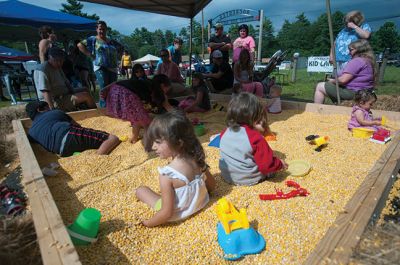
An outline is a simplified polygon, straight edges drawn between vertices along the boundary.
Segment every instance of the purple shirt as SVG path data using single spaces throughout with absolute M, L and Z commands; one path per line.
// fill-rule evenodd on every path
M 348 123 L 348 129 L 351 130 L 354 128 L 364 127 L 365 128 L 372 129 L 376 130 L 379 126 L 373 125 L 375 126 L 364 126 L 362 125 L 358 122 L 356 117 L 355 114 L 356 111 L 361 111 L 363 114 L 364 120 L 369 121 L 373 121 L 372 111 L 368 111 L 362 108 L 357 105 L 354 105 L 352 110 L 351 117 Z
M 347 73 L 352 75 L 353 79 L 346 84 L 346 88 L 355 91 L 360 91 L 358 90 L 373 88 L 374 86 L 374 76 L 373 69 L 371 63 L 366 59 L 361 57 L 357 57 L 349 61 L 345 67 L 342 73 Z

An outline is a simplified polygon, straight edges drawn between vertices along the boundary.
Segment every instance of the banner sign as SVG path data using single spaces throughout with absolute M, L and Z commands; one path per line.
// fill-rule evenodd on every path
M 214 18 L 210 20 L 209 19 L 210 24 L 215 23 L 221 23 L 225 25 L 234 24 L 238 24 L 246 22 L 254 21 L 258 21 L 260 20 L 259 11 L 254 10 L 250 9 L 237 9 L 228 11 L 222 13 Z
M 329 61 L 329 56 L 320 56 L 318 57 L 308 57 L 307 70 L 307 72 L 332 72 L 333 70 L 333 66 Z

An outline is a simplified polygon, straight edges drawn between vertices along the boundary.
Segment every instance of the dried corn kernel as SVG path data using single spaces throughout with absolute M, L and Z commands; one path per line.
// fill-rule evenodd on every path
M 286 110 L 279 114 L 268 117 L 272 131 L 276 133 L 278 142 L 268 142 L 277 156 L 288 161 L 301 158 L 311 163 L 314 169 L 306 176 L 299 178 L 287 177 L 286 172 L 280 172 L 272 179 L 251 187 L 233 186 L 223 182 L 218 166 L 219 149 L 207 146 L 210 136 L 221 131 L 224 127 L 225 112 L 213 111 L 202 114 L 191 114 L 190 118 L 197 117 L 205 123 L 207 133 L 199 138 L 205 150 L 208 164 L 217 181 L 217 187 L 210 198 L 210 202 L 202 211 L 183 222 L 150 229 L 136 224 L 143 220 L 152 216 L 154 212 L 136 199 L 134 190 L 141 185 L 147 185 L 155 190 L 159 190 L 157 167 L 165 166 L 168 162 L 145 152 L 141 143 L 132 144 L 124 141 L 108 156 L 99 156 L 92 150 L 86 151 L 77 156 L 59 159 L 61 173 L 57 177 L 46 179 L 50 189 L 65 223 L 71 223 L 83 207 L 94 207 L 102 213 L 99 241 L 87 248 L 77 248 L 82 264 L 206 264 L 225 264 L 226 262 L 221 256 L 222 251 L 217 242 L 216 228 L 217 218 L 214 209 L 217 200 L 225 195 L 238 208 L 246 207 L 250 223 L 254 227 L 263 235 L 267 242 L 266 250 L 256 255 L 248 255 L 237 264 L 301 264 L 311 252 L 360 185 L 374 163 L 387 146 L 375 144 L 363 139 L 353 138 L 346 128 L 348 117 L 341 115 L 322 115 L 314 113 Z M 257 198 L 259 193 L 275 193 L 275 188 L 281 188 L 285 192 L 290 190 L 283 182 L 287 179 L 293 179 L 310 192 L 310 196 L 278 201 L 262 201 Z M 102 116 L 79 121 L 83 126 L 105 130 L 116 135 L 129 135 L 130 130 L 129 123 Z M 318 153 L 304 138 L 311 134 L 327 135 L 331 138 L 327 147 Z M 45 165 L 54 161 L 54 156 L 35 148 L 42 155 L 37 155 L 40 164 Z M 399 124 L 388 122 L 392 128 L 400 128 Z

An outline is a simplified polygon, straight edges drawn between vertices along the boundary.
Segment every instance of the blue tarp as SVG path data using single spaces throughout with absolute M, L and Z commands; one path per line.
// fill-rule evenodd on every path
M 34 56 L 33 56 L 22 51 L 17 50 L 13 49 L 3 46 L 0 45 L 0 60 L 6 61 L 11 60 L 21 61 L 25 61 L 34 59 Z
M 0 24 L 12 26 L 23 26 L 40 27 L 44 25 L 48 25 L 56 29 L 72 29 L 78 31 L 94 30 L 96 26 L 96 21 L 89 19 L 77 16 L 44 8 L 37 6 L 14 0 L 0 2 Z

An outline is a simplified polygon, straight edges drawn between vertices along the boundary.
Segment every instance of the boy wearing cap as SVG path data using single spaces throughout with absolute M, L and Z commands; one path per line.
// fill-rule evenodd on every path
M 67 114 L 60 110 L 50 110 L 47 102 L 41 101 L 27 103 L 26 112 L 32 121 L 32 125 L 28 132 L 29 137 L 42 146 L 50 152 L 56 153 L 62 156 L 71 156 L 75 152 L 81 152 L 90 149 L 97 149 L 97 154 L 101 155 L 110 153 L 120 142 L 118 137 L 102 131 L 82 127 L 77 123 Z
M 51 109 L 57 108 L 68 112 L 77 110 L 77 106 L 85 102 L 88 108 L 96 108 L 96 105 L 91 95 L 87 92 L 73 93 L 73 89 L 68 80 L 62 71 L 65 55 L 64 51 L 57 47 L 53 47 L 48 50 L 48 60 L 40 65 L 38 67 L 34 72 L 34 78 L 36 87 L 38 91 L 39 99 L 46 101 Z
M 214 26 L 215 30 L 215 35 L 210 38 L 208 45 L 211 50 L 210 62 L 212 62 L 212 53 L 216 50 L 222 51 L 224 63 L 225 62 L 229 63 L 229 50 L 232 49 L 231 39 L 225 34 L 223 32 L 223 25 L 220 23 L 218 23 Z
M 216 50 L 212 53 L 213 63 L 212 72 L 203 74 L 204 78 L 205 77 L 211 78 L 211 82 L 215 90 L 220 91 L 230 88 L 232 88 L 234 79 L 233 72 L 229 63 L 224 61 L 222 52 L 218 50 Z

